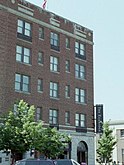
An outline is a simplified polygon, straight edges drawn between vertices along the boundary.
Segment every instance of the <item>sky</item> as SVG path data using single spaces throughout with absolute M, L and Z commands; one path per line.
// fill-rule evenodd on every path
M 90 29 L 93 30 L 94 38 L 94 105 L 99 104 L 103 104 L 104 116 L 104 121 L 112 120 L 124 120 L 124 71 L 124 14 L 124 0 L 47 0 L 47 4 L 46 9 L 47 10 L 63 17 Z M 42 7 L 43 1 L 45 0 L 27 0 L 30 2 L 38 6 Z

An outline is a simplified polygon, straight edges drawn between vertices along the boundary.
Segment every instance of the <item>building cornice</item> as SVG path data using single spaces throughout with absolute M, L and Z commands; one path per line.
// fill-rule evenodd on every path
M 113 121 L 111 121 L 110 120 L 109 125 L 124 125 L 124 120 L 117 120 Z
M 56 27 L 50 24 L 46 23 L 31 16 L 25 14 L 13 9 L 0 4 L 0 10 L 2 10 L 15 15 L 19 17 L 21 17 L 28 20 L 38 24 L 45 27 L 50 29 L 53 30 L 54 30 L 60 33 L 64 34 L 68 36 L 84 42 L 89 44 L 91 45 L 95 44 L 93 42 L 81 37 L 77 36 L 76 34 L 70 33 L 58 27 Z

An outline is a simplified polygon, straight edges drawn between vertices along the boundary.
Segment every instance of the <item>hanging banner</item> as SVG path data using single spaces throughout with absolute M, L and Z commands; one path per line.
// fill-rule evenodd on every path
M 97 104 L 96 107 L 96 133 L 102 133 L 103 131 L 103 127 L 102 129 L 103 123 L 103 105 L 101 104 Z

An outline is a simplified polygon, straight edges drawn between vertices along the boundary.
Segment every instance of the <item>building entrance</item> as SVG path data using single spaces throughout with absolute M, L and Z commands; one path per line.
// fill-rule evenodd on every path
M 82 141 L 78 143 L 77 150 L 77 160 L 79 163 L 86 162 L 84 163 L 88 164 L 88 149 L 87 144 L 83 141 Z

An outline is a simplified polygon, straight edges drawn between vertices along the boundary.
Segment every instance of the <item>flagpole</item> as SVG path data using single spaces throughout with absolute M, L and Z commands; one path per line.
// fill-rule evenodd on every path
M 47 1 L 47 11 L 48 9 L 48 0 Z

